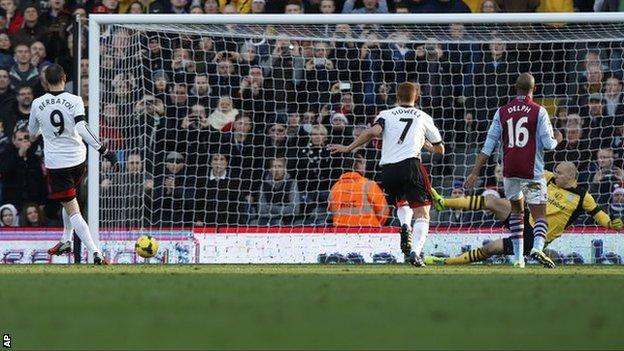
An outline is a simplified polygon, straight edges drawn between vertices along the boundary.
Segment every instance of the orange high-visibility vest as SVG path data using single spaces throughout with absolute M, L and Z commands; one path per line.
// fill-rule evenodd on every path
M 369 180 L 357 172 L 348 172 L 343 174 L 331 189 L 329 203 L 329 207 L 333 217 L 333 224 L 336 226 L 382 226 L 388 218 L 389 212 L 389 208 L 384 194 L 381 188 L 373 181 Z

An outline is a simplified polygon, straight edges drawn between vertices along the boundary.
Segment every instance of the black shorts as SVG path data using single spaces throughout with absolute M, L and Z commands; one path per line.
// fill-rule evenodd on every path
M 524 219 L 524 229 L 523 233 L 524 249 L 524 255 L 529 255 L 534 243 L 534 235 L 533 228 L 530 224 L 529 218 L 529 214 L 525 212 Z M 513 244 L 511 239 L 508 237 L 503 239 L 503 249 L 505 255 L 513 255 Z M 504 226 L 509 229 L 509 217 L 504 221 Z
M 75 198 L 77 193 L 77 189 L 82 181 L 82 180 L 86 174 L 86 162 L 73 167 L 57 169 L 48 169 L 49 199 L 55 200 L 63 202 L 67 202 Z
M 382 166 L 382 186 L 388 195 L 390 203 L 396 204 L 407 201 L 412 208 L 431 205 L 430 191 L 431 187 L 429 176 L 426 169 L 422 164 L 420 160 L 416 158 L 411 158 L 399 162 Z

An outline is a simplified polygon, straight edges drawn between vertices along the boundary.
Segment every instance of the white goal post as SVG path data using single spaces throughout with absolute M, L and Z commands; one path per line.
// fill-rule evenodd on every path
M 315 28 L 320 26 L 345 24 L 354 25 L 373 25 L 390 26 L 394 28 L 413 28 L 424 26 L 415 38 L 409 39 L 410 43 L 425 42 L 427 35 L 440 36 L 440 41 L 453 43 L 457 40 L 434 32 L 443 25 L 464 24 L 469 35 L 459 43 L 486 43 L 485 35 L 481 35 L 476 28 L 492 25 L 506 42 L 521 43 L 530 43 L 536 32 L 521 25 L 534 24 L 539 25 L 552 24 L 537 41 L 545 43 L 551 40 L 558 43 L 570 43 L 624 40 L 624 13 L 501 13 L 499 14 L 379 14 L 367 15 L 345 14 L 323 15 L 203 15 L 196 14 L 172 15 L 151 14 L 147 15 L 105 15 L 95 14 L 89 16 L 89 36 L 88 40 L 89 54 L 89 123 L 94 132 L 99 136 L 102 97 L 104 93 L 100 88 L 102 48 L 100 44 L 104 27 L 114 25 L 149 32 L 162 30 L 171 33 L 177 28 L 182 28 L 194 35 L 199 35 L 204 30 L 225 25 L 246 25 L 258 35 L 262 35 L 259 27 L 269 25 L 284 26 L 284 33 L 277 32 L 270 35 L 270 39 L 308 40 L 316 37 L 322 39 L 322 33 Z M 92 233 L 97 237 L 100 230 L 100 156 L 95 152 L 90 152 L 88 160 L 88 221 Z M 391 43 L 388 38 L 379 37 L 379 42 Z M 560 26 L 565 22 L 569 26 Z M 429 30 L 426 26 L 433 26 Z

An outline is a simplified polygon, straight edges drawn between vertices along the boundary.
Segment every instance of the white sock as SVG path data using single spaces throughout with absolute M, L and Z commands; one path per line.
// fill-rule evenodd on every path
M 64 231 L 62 236 L 61 241 L 62 242 L 72 241 L 72 237 L 73 229 L 70 219 L 65 209 L 64 208 L 62 209 L 63 227 Z
M 534 240 L 533 248 L 540 251 L 543 251 L 545 244 L 545 240 L 543 236 L 536 236 L 535 235 Z
M 407 205 L 403 206 L 402 206 L 397 209 L 397 215 L 401 224 L 401 225 L 406 224 L 411 228 L 411 224 L 413 215 L 413 210 Z
M 513 245 L 514 253 L 514 259 L 518 262 L 524 262 L 524 239 L 522 238 L 512 238 L 511 240 Z
M 418 255 L 422 254 L 421 253 L 427 238 L 429 229 L 429 219 L 421 218 L 417 218 L 414 223 L 413 227 L 414 243 L 413 251 Z
M 81 215 L 80 213 L 76 213 L 72 215 L 71 214 L 70 219 L 71 223 L 78 236 L 81 240 L 83 244 L 85 244 L 90 252 L 95 253 L 102 253 L 95 245 L 91 235 L 89 229 L 88 225 Z

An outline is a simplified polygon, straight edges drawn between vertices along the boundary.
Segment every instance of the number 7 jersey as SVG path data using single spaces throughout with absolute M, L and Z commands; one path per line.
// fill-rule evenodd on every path
M 398 106 L 394 108 L 380 112 L 374 123 L 379 125 L 383 128 L 382 141 L 382 148 L 380 165 L 393 164 L 411 158 L 416 158 L 420 159 L 421 151 L 426 140 L 428 140 L 433 144 L 438 144 L 442 142 L 442 138 L 438 129 L 435 125 L 431 116 L 424 112 L 414 107 L 408 106 Z
M 44 161 L 46 168 L 53 169 L 66 168 L 76 166 L 86 161 L 86 147 L 76 129 L 76 123 L 85 120 L 85 109 L 81 97 L 65 92 L 55 92 L 47 93 L 33 101 L 28 126 L 30 133 L 42 134 L 44 142 Z

